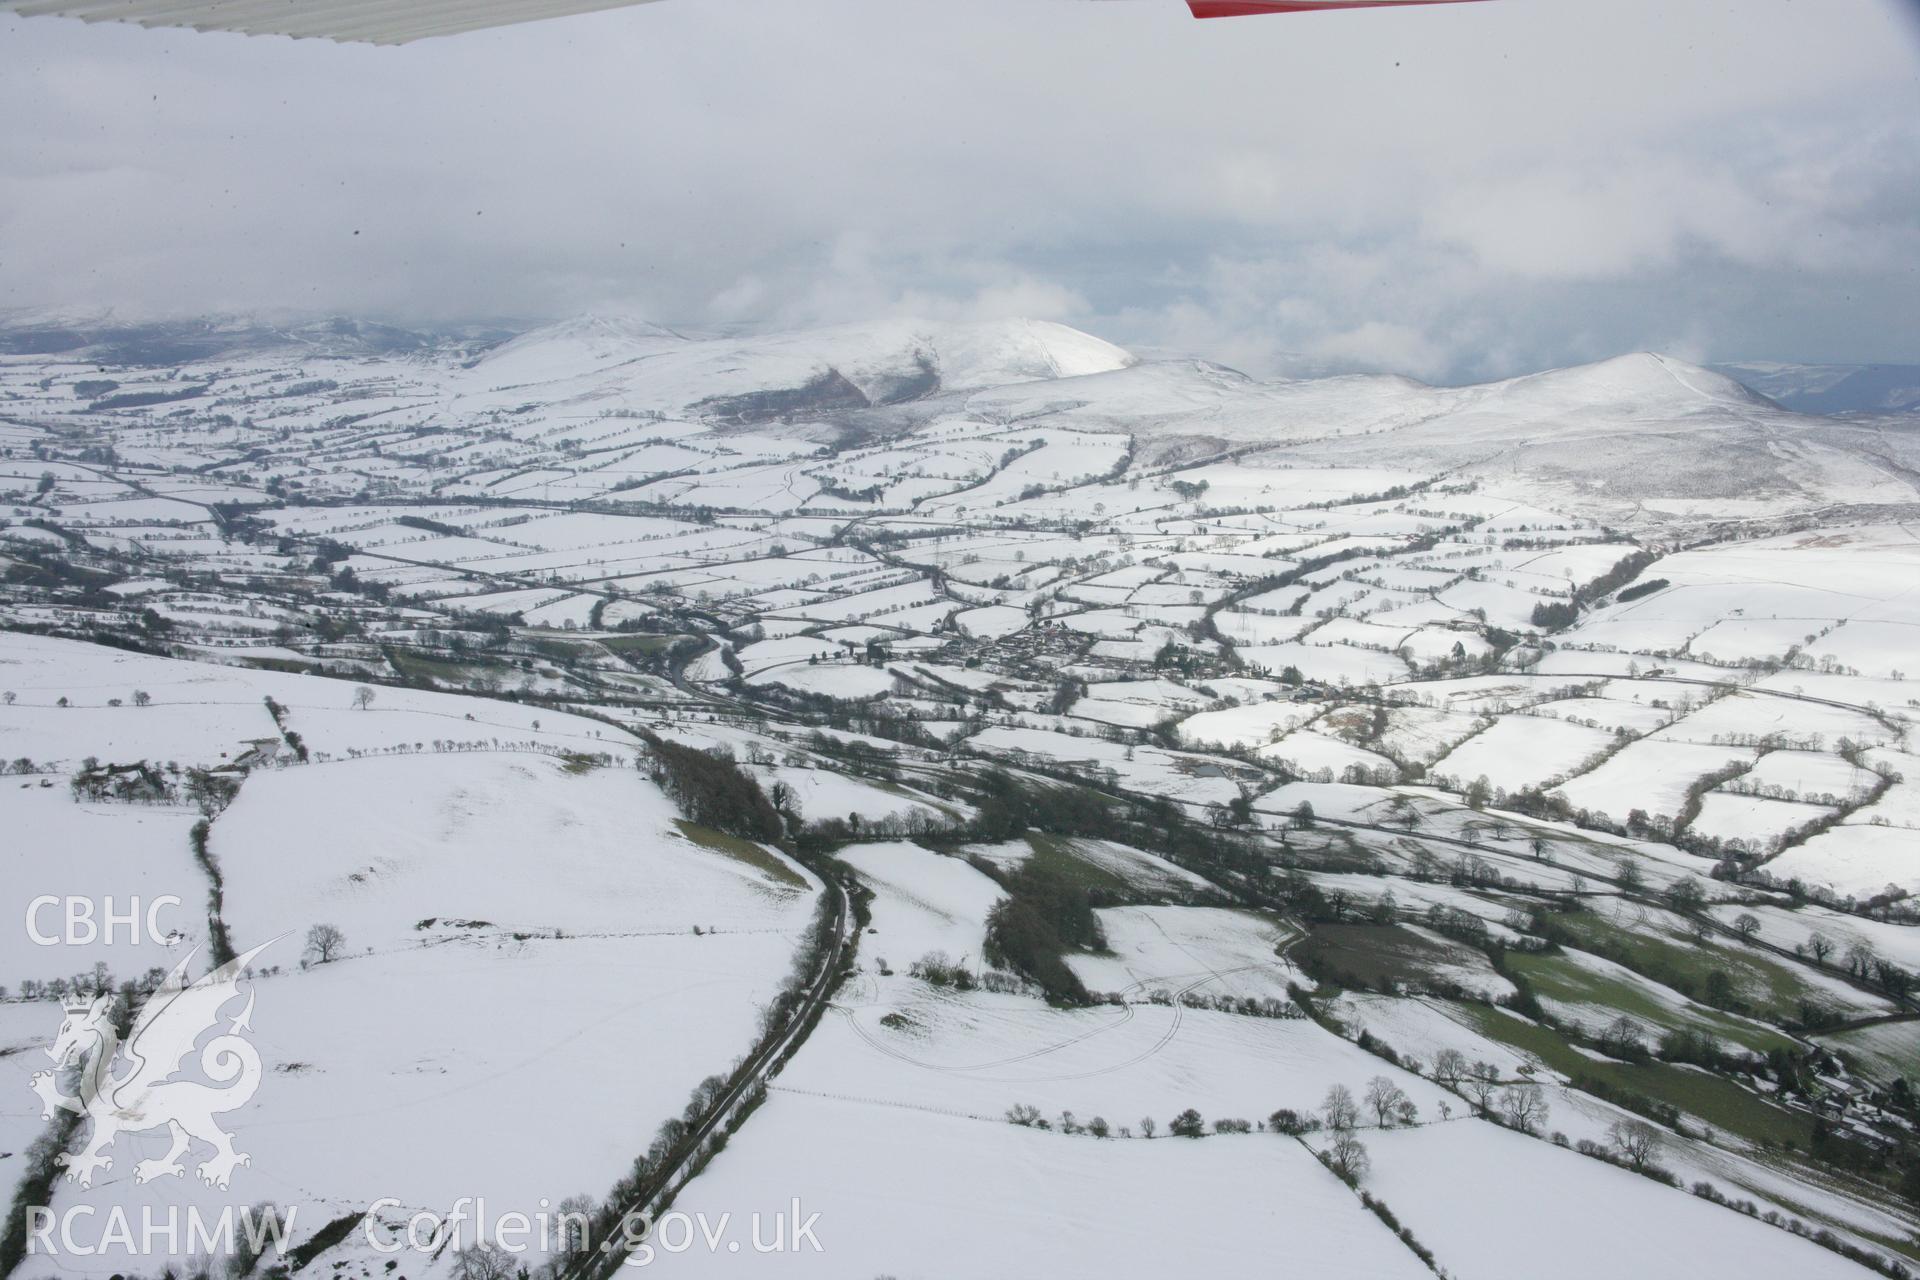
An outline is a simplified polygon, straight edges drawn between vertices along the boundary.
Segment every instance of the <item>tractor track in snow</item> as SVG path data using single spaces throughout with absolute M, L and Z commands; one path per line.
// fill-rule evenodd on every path
M 1083 1079 L 1104 1075 L 1133 1066 L 1161 1052 L 1177 1036 L 1184 1021 L 1185 1006 L 1181 998 L 1210 983 L 1259 966 L 1249 965 L 1222 971 L 1205 966 L 1205 971 L 1172 994 L 1173 1016 L 1164 1032 L 1148 1048 L 1128 1059 L 1085 1071 L 1013 1077 L 980 1076 L 976 1073 L 1032 1061 L 1070 1047 L 1130 1023 L 1136 1017 L 1132 1003 L 1121 1005 L 1125 1015 L 1081 1034 L 1034 1050 L 985 1063 L 956 1065 L 927 1062 L 881 1042 L 861 1026 L 854 1011 L 834 1005 L 862 1041 L 884 1055 L 917 1067 L 949 1075 L 962 1075 L 992 1083 L 1032 1083 L 1046 1081 Z M 1146 986 L 1144 981 L 1135 983 L 1134 989 Z

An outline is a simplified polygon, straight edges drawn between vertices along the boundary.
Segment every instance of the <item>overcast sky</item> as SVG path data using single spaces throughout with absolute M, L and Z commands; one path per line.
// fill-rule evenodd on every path
M 671 322 L 791 325 L 902 313 L 1057 318 L 1138 348 L 1201 354 L 1258 373 L 1289 367 L 1289 356 L 1452 381 L 1522 372 L 1650 347 L 1698 360 L 1920 361 L 1920 23 L 1913 0 L 1547 0 L 1194 22 L 1178 0 L 676 0 L 656 5 L 391 48 L 0 18 L 0 308 L 114 309 L 126 316 L 234 311 L 346 313 L 385 319 L 542 318 L 613 308 Z

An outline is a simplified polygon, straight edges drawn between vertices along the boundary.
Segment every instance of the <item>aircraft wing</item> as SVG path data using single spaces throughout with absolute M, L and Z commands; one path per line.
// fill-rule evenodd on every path
M 91 21 L 119 21 L 147 26 L 323 38 L 380 44 L 399 44 L 425 38 L 653 2 L 649 0 L 0 0 L 0 10 L 31 16 L 65 16 Z M 1187 0 L 1195 17 L 1207 18 L 1326 9 L 1389 7 L 1402 4 L 1462 3 L 1467 0 Z
M 65 16 L 91 21 L 119 21 L 151 27 L 180 27 L 198 30 L 329 38 L 340 41 L 389 44 L 654 2 L 650 0 L 0 0 L 0 11 L 9 10 L 25 16 Z

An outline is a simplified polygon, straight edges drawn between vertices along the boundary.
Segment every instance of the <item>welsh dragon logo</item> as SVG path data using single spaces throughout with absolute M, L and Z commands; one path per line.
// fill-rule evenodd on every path
M 185 975 L 194 954 L 184 957 L 145 1001 L 124 1043 L 112 1020 L 110 994 L 64 1002 L 65 1018 L 48 1053 L 57 1070 L 36 1072 L 30 1083 L 44 1104 L 44 1120 L 63 1110 L 93 1121 L 91 1131 L 79 1152 L 58 1155 L 68 1180 L 90 1188 L 96 1172 L 113 1168 L 110 1150 L 119 1136 L 164 1128 L 171 1134 L 171 1148 L 161 1158 L 140 1160 L 134 1170 L 137 1183 L 185 1173 L 182 1161 L 197 1140 L 213 1147 L 213 1155 L 197 1166 L 198 1177 L 213 1188 L 226 1190 L 235 1167 L 252 1163 L 213 1117 L 240 1108 L 254 1096 L 262 1076 L 261 1058 L 243 1033 L 251 1030 L 254 993 L 249 981 L 244 1008 L 202 1046 L 201 1039 L 221 1026 L 223 1009 L 241 994 L 240 975 L 271 941 L 229 961 L 190 984 Z M 211 1084 L 177 1077 L 188 1065 L 197 1047 L 200 1071 Z M 62 1091 L 59 1076 L 78 1066 L 77 1094 Z

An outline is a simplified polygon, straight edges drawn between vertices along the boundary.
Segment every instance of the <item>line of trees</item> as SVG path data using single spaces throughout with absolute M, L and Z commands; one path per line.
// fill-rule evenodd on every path
M 742 770 L 731 757 L 706 751 L 645 733 L 649 751 L 638 764 L 674 801 L 692 822 L 746 839 L 774 841 L 785 836 L 785 823 L 756 778 Z
M 1087 891 L 1068 882 L 1029 859 L 1010 875 L 980 858 L 972 862 L 998 879 L 1009 894 L 988 912 L 984 953 L 989 963 L 1016 971 L 1040 986 L 1053 1003 L 1081 1005 L 1092 1002 L 1091 994 L 1066 962 L 1065 955 L 1074 950 L 1103 950 L 1106 942 Z

